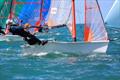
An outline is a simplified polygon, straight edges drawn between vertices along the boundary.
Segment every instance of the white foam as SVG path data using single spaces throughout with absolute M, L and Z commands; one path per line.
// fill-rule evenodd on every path
M 40 56 L 45 56 L 49 53 L 45 52 L 41 52 L 39 53 L 23 53 L 22 56 L 37 56 L 42 57 Z

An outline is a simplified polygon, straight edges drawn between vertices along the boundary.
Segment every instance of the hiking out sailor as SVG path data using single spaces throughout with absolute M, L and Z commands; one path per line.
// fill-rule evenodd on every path
M 12 19 L 7 19 L 6 21 L 6 25 L 5 34 L 8 34 L 9 32 L 9 28 L 12 26 L 18 26 L 19 24 L 14 22 Z
M 10 32 L 14 35 L 18 35 L 22 37 L 23 37 L 24 40 L 30 45 L 35 45 L 36 44 L 41 45 L 39 44 L 44 45 L 48 42 L 47 41 L 43 41 L 39 40 L 39 39 L 28 31 L 29 28 L 27 28 L 31 26 L 28 24 L 27 24 L 23 26 L 15 26 L 11 25 L 9 29 Z

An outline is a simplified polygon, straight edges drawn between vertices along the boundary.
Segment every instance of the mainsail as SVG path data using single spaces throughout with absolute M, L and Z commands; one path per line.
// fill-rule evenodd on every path
M 4 0 L 0 2 L 1 3 L 0 8 L 0 17 L 1 17 L 0 21 L 0 25 L 5 26 L 5 21 L 9 18 L 7 17 L 11 15 L 13 16 L 12 19 L 17 22 L 19 20 L 23 20 L 23 24 L 28 23 L 32 25 L 35 25 L 38 20 L 39 22 L 40 14 L 40 10 L 41 6 L 40 5 L 42 0 Z M 44 9 L 42 13 L 42 16 L 44 20 L 45 21 L 48 14 L 48 13 L 50 6 L 50 2 L 52 1 L 48 0 L 44 0 L 44 4 L 43 7 Z M 10 12 L 10 8 L 12 8 L 11 14 Z M 12 6 L 11 3 L 11 2 L 13 2 Z M 43 23 L 42 21 L 41 23 Z
M 97 1 L 98 0 L 85 0 L 85 19 L 84 34 L 84 40 L 85 42 L 100 41 L 107 41 L 108 38 L 104 23 L 100 9 L 99 5 Z
M 83 19 L 85 24 L 84 29 L 84 40 L 85 42 L 100 41 L 107 41 L 108 39 L 107 33 L 105 27 L 104 22 L 100 8 L 98 3 L 97 0 L 84 0 L 84 8 L 85 6 L 84 11 L 81 7 L 81 6 L 83 2 L 83 0 L 52 0 L 52 2 L 49 15 L 48 20 L 48 26 L 51 27 L 57 26 L 61 25 L 66 24 L 72 34 L 72 38 L 73 37 L 75 36 L 73 32 L 73 22 L 74 18 L 72 14 L 73 12 L 72 13 L 73 8 L 72 10 L 73 5 L 72 1 L 75 1 L 75 11 L 77 16 L 75 20 L 76 20 L 76 24 L 80 24 L 80 19 L 81 21 L 80 17 L 81 18 Z M 82 17 L 81 12 L 84 13 L 84 18 Z M 82 11 L 79 10 L 81 9 Z M 78 5 L 79 3 L 79 7 Z
M 53 1 L 51 3 L 50 12 L 49 10 L 48 22 L 47 20 L 48 27 L 52 28 L 56 27 L 60 27 L 67 26 L 70 31 L 72 34 L 72 38 L 76 39 L 74 38 L 76 38 L 76 34 L 75 30 L 76 30 L 74 26 L 74 30 L 73 31 L 72 27 L 73 29 L 72 24 L 74 22 L 75 24 L 73 25 L 76 26 L 76 21 L 75 23 L 74 21 L 75 20 L 75 17 L 71 16 L 74 15 L 75 16 L 75 13 L 73 12 L 76 12 L 71 10 L 75 10 L 75 5 L 74 5 L 75 2 L 71 0 L 50 0 Z M 74 7 L 74 8 L 72 7 L 73 5 Z M 74 19 L 74 20 L 72 19 L 73 17 Z M 74 2 L 73 4 L 72 2 L 73 2 Z
M 51 5 L 50 9 L 47 23 L 50 28 L 51 26 L 51 28 L 55 26 L 60 26 L 66 24 L 68 20 L 71 10 L 71 0 L 51 0 Z
M 107 26 L 114 27 L 120 27 L 120 0 L 116 0 L 113 5 L 107 16 L 105 21 Z

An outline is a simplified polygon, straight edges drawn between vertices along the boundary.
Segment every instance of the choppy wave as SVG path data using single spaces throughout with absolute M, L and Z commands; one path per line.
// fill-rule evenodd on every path
M 49 53 L 37 53 L 36 55 L 35 51 L 31 52 L 30 54 L 28 53 L 22 53 L 22 48 L 24 48 L 20 46 L 26 43 L 18 41 L 12 42 L 0 41 L 0 76 L 1 80 L 21 79 L 34 80 L 119 80 L 120 78 L 119 73 L 120 75 L 120 38 L 119 31 L 117 31 L 109 29 L 109 36 L 114 40 L 110 42 L 108 52 L 104 54 L 92 54 L 92 53 L 88 55 L 82 55 L 70 53 L 63 53 L 59 52 Z M 60 37 L 57 36 L 61 34 L 56 34 L 57 37 L 54 37 L 54 39 L 56 38 L 62 38 L 65 36 Z M 65 37 L 68 39 L 70 39 L 70 37 Z

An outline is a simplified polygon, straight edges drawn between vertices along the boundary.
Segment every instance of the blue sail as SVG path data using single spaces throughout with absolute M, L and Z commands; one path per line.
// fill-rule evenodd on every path
M 44 23 L 47 17 L 51 3 L 51 0 L 6 0 L 1 2 L 0 3 L 1 3 L 0 6 L 0 25 L 5 26 L 6 22 L 6 21 L 8 18 L 10 14 L 10 6 L 12 9 L 11 8 L 12 12 L 11 10 L 12 15 L 12 19 L 16 22 L 18 22 L 18 20 L 23 20 L 23 24 L 28 23 L 32 25 L 35 25 L 36 22 L 39 21 L 40 17 L 40 12 L 42 2 L 43 1 L 42 9 L 43 11 L 41 13 L 42 13 L 42 17 L 43 19 L 41 23 Z M 12 5 L 9 3 L 13 2 L 14 1 L 14 4 Z
M 41 3 L 42 0 L 26 0 L 25 2 L 27 3 L 23 5 L 23 7 L 21 11 L 21 13 L 20 11 L 18 18 L 19 16 L 19 19 L 23 20 L 23 23 L 30 23 L 31 25 L 35 25 L 35 23 L 39 20 L 40 14 L 41 5 L 40 7 Z M 51 1 L 49 0 L 44 0 L 43 10 L 44 10 L 46 11 L 42 11 L 42 17 L 45 19 L 48 13 L 50 6 Z M 28 3 L 29 3 L 31 4 L 26 4 Z

